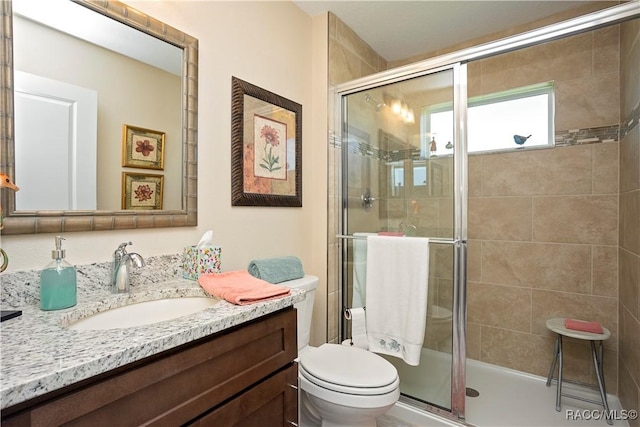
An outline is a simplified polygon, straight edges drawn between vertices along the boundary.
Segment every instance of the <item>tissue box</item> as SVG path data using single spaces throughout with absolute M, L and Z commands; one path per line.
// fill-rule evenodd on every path
M 183 259 L 183 277 L 187 279 L 197 280 L 200 275 L 206 273 L 219 273 L 221 270 L 221 246 L 207 246 L 199 248 L 195 246 L 189 246 L 184 248 Z

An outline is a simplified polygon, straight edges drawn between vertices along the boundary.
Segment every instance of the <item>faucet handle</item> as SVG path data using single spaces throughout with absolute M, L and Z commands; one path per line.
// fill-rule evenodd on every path
M 130 241 L 126 242 L 124 242 L 120 244 L 115 252 L 115 254 L 117 254 L 121 256 L 125 254 L 126 254 L 126 246 L 128 245 L 132 245 L 132 242 Z

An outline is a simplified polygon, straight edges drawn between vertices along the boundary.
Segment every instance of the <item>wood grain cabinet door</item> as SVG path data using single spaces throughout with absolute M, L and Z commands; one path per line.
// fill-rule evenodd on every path
M 201 427 L 277 427 L 298 425 L 297 408 L 298 404 L 297 393 L 297 365 L 293 364 L 268 378 L 232 400 L 193 422 L 188 426 Z

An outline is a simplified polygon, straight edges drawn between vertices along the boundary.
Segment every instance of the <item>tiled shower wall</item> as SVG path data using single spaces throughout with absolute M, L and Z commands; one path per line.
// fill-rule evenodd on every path
M 620 105 L 623 131 L 621 136 L 619 161 L 620 165 L 619 268 L 619 356 L 618 360 L 619 374 L 618 394 L 624 409 L 640 409 L 640 228 L 640 130 L 638 124 L 640 112 L 640 20 L 637 19 L 620 25 L 620 63 L 621 99 Z M 640 427 L 640 420 L 629 420 L 630 427 Z
M 583 144 L 559 146 L 555 148 L 469 156 L 469 224 L 467 357 L 543 376 L 547 375 L 554 338 L 545 326 L 545 320 L 555 317 L 569 317 L 600 322 L 612 331 L 612 337 L 605 342 L 605 372 L 608 391 L 615 393 L 617 389 L 618 319 L 617 309 L 618 215 L 618 196 L 619 54 L 619 26 L 614 26 L 479 61 L 469 65 L 469 93 L 473 96 L 550 80 L 555 82 L 556 134 L 567 140 L 569 135 L 583 135 L 570 142 Z M 569 379 L 595 383 L 588 343 L 570 340 L 565 345 L 566 375 Z

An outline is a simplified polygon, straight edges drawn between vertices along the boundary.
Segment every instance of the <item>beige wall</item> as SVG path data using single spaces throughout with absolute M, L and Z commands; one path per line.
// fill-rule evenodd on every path
M 634 123 L 632 128 L 624 130 L 625 135 L 620 142 L 620 158 L 619 259 L 619 320 L 620 324 L 619 339 L 619 397 L 624 408 L 638 410 L 640 406 L 640 185 L 640 128 L 638 124 L 640 113 L 640 32 L 640 20 L 636 20 L 621 25 L 620 55 L 621 107 L 621 118 L 624 123 Z M 640 426 L 640 420 L 629 420 L 630 427 Z
M 180 253 L 185 245 L 195 244 L 206 230 L 213 229 L 216 243 L 222 246 L 222 268 L 226 271 L 246 268 L 250 259 L 286 255 L 300 256 L 307 273 L 320 276 L 322 286 L 326 286 L 326 230 L 322 221 L 326 213 L 326 160 L 326 132 L 314 127 L 314 121 L 326 116 L 326 78 L 319 78 L 314 69 L 314 56 L 326 57 L 326 49 L 322 51 L 323 42 L 314 45 L 315 38 L 327 39 L 327 27 L 315 29 L 316 22 L 291 2 L 203 2 L 127 1 L 134 7 L 199 39 L 198 216 L 198 227 L 146 230 L 132 230 L 79 233 L 64 233 L 68 261 L 78 264 L 109 261 L 118 243 L 130 240 L 134 243 L 131 249 L 145 256 Z M 233 75 L 303 105 L 303 208 L 231 207 L 231 79 Z M 54 235 L 2 236 L 2 247 L 10 256 L 10 271 L 41 268 L 49 262 Z M 325 341 L 322 330 L 317 341 Z M 316 101 L 325 108 L 316 108 Z

